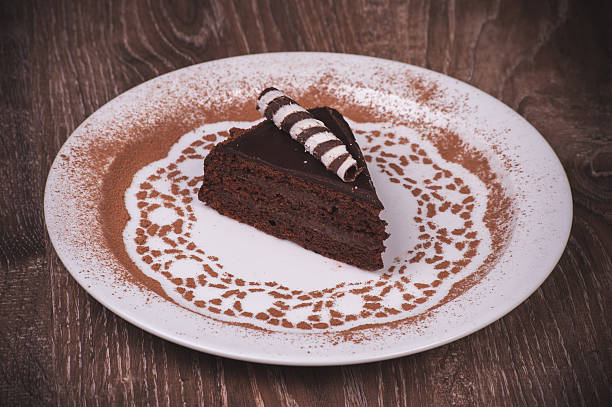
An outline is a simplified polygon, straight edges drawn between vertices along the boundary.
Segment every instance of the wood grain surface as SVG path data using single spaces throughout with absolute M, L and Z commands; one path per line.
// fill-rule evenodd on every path
M 280 1 L 265 0 L 202 2 L 154 0 L 132 1 L 2 1 L 0 7 L 0 405 L 264 405 L 268 406 L 411 405 L 571 405 L 612 405 L 612 9 L 610 1 L 499 0 L 495 1 L 416 0 L 406 1 Z M 80 288 L 60 262 L 46 234 L 42 208 L 44 183 L 53 158 L 70 133 L 97 108 L 126 90 L 155 76 L 195 63 L 249 53 L 295 50 L 337 51 L 388 58 L 429 68 L 468 82 L 502 100 L 530 121 L 546 138 L 560 158 L 571 182 L 574 202 L 574 223 L 567 249 L 553 273 L 533 296 L 505 317 L 473 335 L 437 349 L 404 358 L 357 366 L 318 368 L 277 367 L 230 360 L 192 351 L 145 333 L 106 310 Z

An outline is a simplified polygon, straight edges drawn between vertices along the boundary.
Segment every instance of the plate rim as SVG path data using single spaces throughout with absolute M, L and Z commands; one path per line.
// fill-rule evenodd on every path
M 456 341 L 480 330 L 505 316 L 520 305 L 536 291 L 550 275 L 562 257 L 570 237 L 573 220 L 573 202 L 571 189 L 567 175 L 561 162 L 549 143 L 534 126 L 504 102 L 469 84 L 451 76 L 399 61 L 357 54 L 328 52 L 273 52 L 242 55 L 212 60 L 177 69 L 155 77 L 132 87 L 109 100 L 81 122 L 64 142 L 58 151 L 49 171 L 45 185 L 43 206 L 46 229 L 55 252 L 72 277 L 93 298 L 119 317 L 153 335 L 188 348 L 214 355 L 244 361 L 276 365 L 299 366 L 333 366 L 368 363 L 401 357 L 425 351 Z M 398 64 L 416 72 L 422 73 L 435 79 L 450 78 L 460 87 L 464 87 L 493 103 L 501 105 L 508 111 L 513 120 L 517 120 L 528 126 L 530 133 L 540 136 L 538 141 L 543 141 L 550 157 L 557 168 L 564 191 L 560 191 L 569 219 L 566 230 L 562 230 L 562 238 L 556 240 L 558 249 L 553 254 L 549 252 L 548 262 L 539 268 L 546 271 L 519 296 L 512 301 L 504 300 L 504 306 L 492 315 L 458 334 L 446 335 L 441 339 L 406 351 L 386 352 L 372 352 L 373 356 L 367 356 L 369 352 L 345 357 L 327 358 L 323 360 L 302 358 L 289 359 L 270 356 L 251 355 L 234 352 L 184 339 L 179 336 L 142 322 L 133 311 L 121 309 L 119 305 L 110 301 L 90 286 L 78 270 L 79 266 L 73 264 L 67 252 L 58 252 L 58 233 L 49 227 L 48 219 L 53 216 L 49 197 L 53 192 L 50 187 L 50 179 L 60 155 L 72 136 L 81 130 L 96 113 L 113 103 L 120 97 L 161 78 L 209 64 L 226 62 L 238 59 L 261 58 L 267 56 L 291 57 L 296 55 L 364 59 L 386 64 Z

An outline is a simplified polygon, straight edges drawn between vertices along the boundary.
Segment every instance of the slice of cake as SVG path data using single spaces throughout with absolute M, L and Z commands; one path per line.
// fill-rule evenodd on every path
M 272 120 L 267 120 L 247 130 L 234 128 L 230 130 L 230 138 L 214 147 L 204 161 L 204 179 L 198 198 L 222 214 L 255 227 L 264 232 L 282 239 L 287 239 L 319 254 L 368 270 L 376 270 L 383 267 L 381 254 L 385 249 L 383 242 L 388 236 L 385 230 L 386 222 L 378 217 L 383 207 L 377 195 L 361 151 L 349 126 L 338 111 L 328 107 L 310 109 L 308 112 L 342 142 L 354 160 L 357 176 L 353 181 L 345 182 L 286 132 L 278 128 Z

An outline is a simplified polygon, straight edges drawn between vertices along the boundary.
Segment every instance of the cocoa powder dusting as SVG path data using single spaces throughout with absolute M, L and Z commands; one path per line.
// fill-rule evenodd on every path
M 412 146 L 413 153 L 399 156 L 387 153 L 379 145 L 365 152 L 369 162 L 375 161 L 381 171 L 389 176 L 390 182 L 399 184 L 408 189 L 419 203 L 419 216 L 415 218 L 415 230 L 419 230 L 419 243 L 406 263 L 371 281 L 370 285 L 357 289 L 354 293 L 363 294 L 366 301 L 363 309 L 347 316 L 333 309 L 334 303 L 312 300 L 323 296 L 322 292 L 315 291 L 304 293 L 269 282 L 260 287 L 254 282 L 249 283 L 253 287 L 248 290 L 243 279 L 227 277 L 220 284 L 220 272 L 203 263 L 203 274 L 182 280 L 172 280 L 181 296 L 196 306 L 218 315 L 250 317 L 262 323 L 321 334 L 356 342 L 364 339 L 357 332 L 384 326 L 395 329 L 424 323 L 438 307 L 460 296 L 484 278 L 501 256 L 512 230 L 512 202 L 484 154 L 465 144 L 459 136 L 448 129 L 432 127 L 416 119 L 396 117 L 334 94 L 327 87 L 329 81 L 323 78 L 320 83 L 307 88 L 298 95 L 300 102 L 309 107 L 327 105 L 335 107 L 344 115 L 357 122 L 388 122 L 410 126 L 423 133 L 446 161 L 459 164 L 480 179 L 487 186 L 488 196 L 484 220 L 492 240 L 492 252 L 474 273 L 454 284 L 446 296 L 421 314 L 390 322 L 367 323 L 341 331 L 327 331 L 330 326 L 339 327 L 345 323 L 373 316 L 383 318 L 410 310 L 428 301 L 442 282 L 468 265 L 477 252 L 479 241 L 471 220 L 474 199 L 469 188 L 448 170 L 437 166 L 417 144 Z M 80 159 L 92 161 L 91 167 L 100 169 L 96 175 L 103 180 L 99 208 L 99 220 L 104 238 L 96 243 L 109 249 L 124 268 L 119 271 L 127 284 L 139 286 L 175 303 L 158 281 L 145 275 L 127 254 L 122 235 L 129 218 L 124 199 L 125 192 L 141 168 L 166 156 L 172 145 L 184 134 L 205 123 L 238 120 L 254 120 L 259 117 L 251 102 L 219 101 L 214 111 L 201 112 L 197 108 L 186 106 L 163 113 L 162 119 L 136 122 L 117 137 L 131 142 L 116 145 L 101 143 L 85 152 Z M 188 230 L 182 220 L 165 229 L 147 220 L 148 213 L 157 208 L 143 204 L 141 226 L 137 236 L 138 252 L 152 269 L 171 279 L 171 274 L 166 271 L 169 264 L 155 263 L 162 252 L 151 250 L 146 244 L 147 236 L 159 235 L 170 245 L 187 244 L 187 240 L 179 241 L 167 237 L 167 233 L 184 234 Z M 274 307 L 255 314 L 243 311 L 242 302 L 233 300 L 232 309 L 219 309 L 220 300 L 195 299 L 192 291 L 198 284 L 227 289 L 222 298 L 243 298 L 248 292 L 268 292 L 279 301 Z M 413 283 L 405 276 L 389 286 L 385 281 L 393 273 L 403 274 L 410 265 L 422 261 L 433 264 L 438 278 L 425 283 Z M 419 103 L 445 111 L 452 108 L 439 101 L 442 96 L 436 85 L 414 78 L 411 85 Z M 321 322 L 318 314 L 312 314 L 304 321 L 293 323 L 284 318 L 287 306 L 282 302 L 298 295 L 302 302 L 293 308 L 308 307 L 316 313 L 328 308 L 332 318 L 327 323 Z M 403 284 L 412 284 L 422 290 L 419 297 L 404 294 L 404 302 L 398 309 L 383 306 L 383 299 L 393 287 L 403 290 Z M 168 208 L 174 207 L 173 202 L 186 199 L 193 204 L 199 204 L 196 197 L 197 183 L 191 180 L 188 189 L 179 189 L 179 183 L 173 184 L 172 195 L 161 196 Z M 438 213 L 448 210 L 465 221 L 461 228 L 447 230 L 428 221 Z M 418 163 L 432 166 L 431 179 L 416 187 L 417 181 L 409 177 L 409 166 Z M 220 138 L 211 133 L 203 140 L 184 150 L 182 154 L 195 156 L 198 148 L 211 148 Z M 191 254 L 192 259 L 202 262 L 206 258 L 217 263 L 218 269 L 222 268 L 222 260 L 189 243 L 187 247 L 200 255 Z M 452 263 L 444 259 L 443 243 L 465 253 L 463 259 Z M 384 145 L 406 144 L 407 140 L 397 139 L 393 133 L 377 134 L 373 132 L 368 138 L 385 137 Z M 465 194 L 465 199 L 454 206 L 444 198 L 444 189 Z M 226 323 L 266 332 L 270 331 L 254 324 L 234 322 L 208 315 L 198 314 Z M 138 199 L 144 200 L 152 185 L 142 184 Z M 170 178 L 180 175 L 178 170 L 170 168 L 164 175 Z M 435 248 L 436 256 L 428 257 L 421 249 Z M 113 160 L 108 170 L 102 170 L 110 156 Z M 155 181 L 161 174 L 151 175 L 151 182 Z M 176 255 L 184 257 L 177 248 Z M 212 284 L 207 278 L 217 279 Z
M 488 192 L 487 208 L 485 212 L 484 221 L 491 235 L 493 252 L 486 259 L 476 272 L 464 279 L 454 283 L 448 294 L 435 306 L 430 309 L 437 308 L 461 295 L 482 280 L 488 273 L 501 255 L 511 233 L 512 200 L 506 196 L 504 189 L 490 165 L 485 155 L 473 148 L 466 145 L 457 134 L 446 129 L 438 128 L 427 136 L 436 146 L 441 156 L 448 161 L 458 163 L 475 175 L 487 186 Z M 469 196 L 462 202 L 467 203 L 472 201 Z
M 174 302 L 164 291 L 159 282 L 145 275 L 132 261 L 126 251 L 122 237 L 122 233 L 129 218 L 122 198 L 132 181 L 134 174 L 141 168 L 151 162 L 160 159 L 165 156 L 170 148 L 189 128 L 178 125 L 174 121 L 166 122 L 157 128 L 148 129 L 156 136 L 148 136 L 144 135 L 140 137 L 135 133 L 135 141 L 127 146 L 116 155 L 104 179 L 102 187 L 102 198 L 100 205 L 101 224 L 106 242 L 121 264 L 130 272 L 129 276 L 131 281 L 135 281 L 166 299 Z M 92 156 L 93 161 L 99 156 Z

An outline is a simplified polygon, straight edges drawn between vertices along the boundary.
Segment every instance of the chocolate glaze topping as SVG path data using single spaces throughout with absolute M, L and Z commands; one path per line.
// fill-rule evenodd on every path
M 304 179 L 318 182 L 345 194 L 359 198 L 382 210 L 383 206 L 376 195 L 364 158 L 349 126 L 338 111 L 329 107 L 320 107 L 308 110 L 316 119 L 322 121 L 329 130 L 345 144 L 348 151 L 363 170 L 353 182 L 344 182 L 334 173 L 330 171 L 315 157 L 307 152 L 301 144 L 276 127 L 273 122 L 267 119 L 261 123 L 243 133 L 241 137 L 231 140 L 218 147 L 240 154 L 246 158 L 260 161 L 272 166 L 285 170 L 293 175 Z M 343 161 L 344 157 L 339 157 L 331 163 L 331 167 L 339 166 Z

